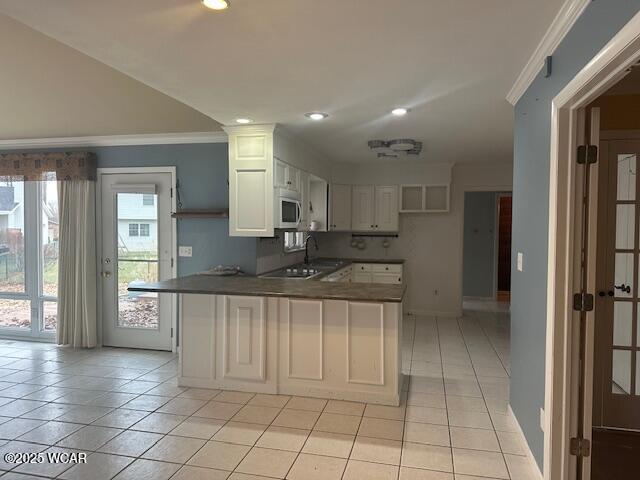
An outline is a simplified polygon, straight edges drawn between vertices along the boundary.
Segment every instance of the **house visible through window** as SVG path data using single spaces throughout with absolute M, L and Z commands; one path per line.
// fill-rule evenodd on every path
M 143 199 L 143 206 L 154 206 L 155 202 L 155 195 L 153 194 L 143 194 L 142 201 Z
M 139 224 L 135 223 L 130 223 L 129 226 L 129 236 L 131 237 L 135 237 L 139 236 Z
M 150 235 L 150 225 L 148 224 L 140 224 L 139 227 L 139 233 L 141 237 L 149 237 Z
M 284 232 L 284 252 L 291 252 L 300 250 L 304 249 L 304 232 Z

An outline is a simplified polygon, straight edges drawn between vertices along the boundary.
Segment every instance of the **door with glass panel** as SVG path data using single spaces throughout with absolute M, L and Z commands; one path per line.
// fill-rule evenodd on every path
M 599 239 L 598 255 L 602 261 L 599 271 L 599 296 L 596 320 L 596 340 L 594 382 L 594 426 L 640 431 L 640 320 L 639 310 L 640 284 L 639 280 L 640 244 L 639 232 L 640 196 L 637 169 L 640 164 L 640 141 L 633 140 L 602 141 L 600 158 L 602 165 L 600 171 L 607 177 L 601 182 L 602 192 L 601 215 L 605 216 Z
M 58 238 L 59 226 L 57 184 L 55 180 L 32 181 L 8 180 L 0 180 L 0 335 L 34 337 L 53 340 L 56 328 L 58 285 Z
M 100 259 L 101 265 L 103 345 L 110 346 L 164 350 L 172 350 L 171 295 L 128 291 L 128 287 L 170 278 L 172 274 L 172 264 L 173 236 L 171 220 L 171 197 L 172 177 L 170 173 L 148 173 L 116 174 L 102 173 L 100 177 L 102 246 Z

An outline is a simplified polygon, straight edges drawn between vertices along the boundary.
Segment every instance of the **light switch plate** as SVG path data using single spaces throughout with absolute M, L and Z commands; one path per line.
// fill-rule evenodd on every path
M 523 254 L 522 252 L 518 252 L 517 255 L 517 270 L 521 272 L 523 271 Z
M 180 246 L 178 252 L 180 257 L 192 257 L 192 247 L 190 246 Z

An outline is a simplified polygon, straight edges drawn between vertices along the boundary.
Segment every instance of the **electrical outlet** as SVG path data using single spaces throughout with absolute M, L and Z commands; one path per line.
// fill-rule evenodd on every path
M 521 272 L 523 271 L 523 254 L 522 252 L 518 252 L 517 255 L 517 270 Z
M 435 290 L 434 291 L 434 295 L 437 296 L 439 295 L 439 293 L 437 289 Z
M 543 432 L 544 432 L 545 428 L 545 412 L 543 408 L 540 408 L 540 427 Z
M 178 252 L 180 257 L 192 257 L 192 247 L 190 246 L 180 246 Z

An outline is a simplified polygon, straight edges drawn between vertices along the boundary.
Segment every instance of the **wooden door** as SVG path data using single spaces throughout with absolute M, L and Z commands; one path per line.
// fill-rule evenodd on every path
M 511 248 L 512 226 L 512 195 L 501 195 L 498 199 L 498 269 L 497 288 L 498 292 L 510 292 L 511 280 Z

